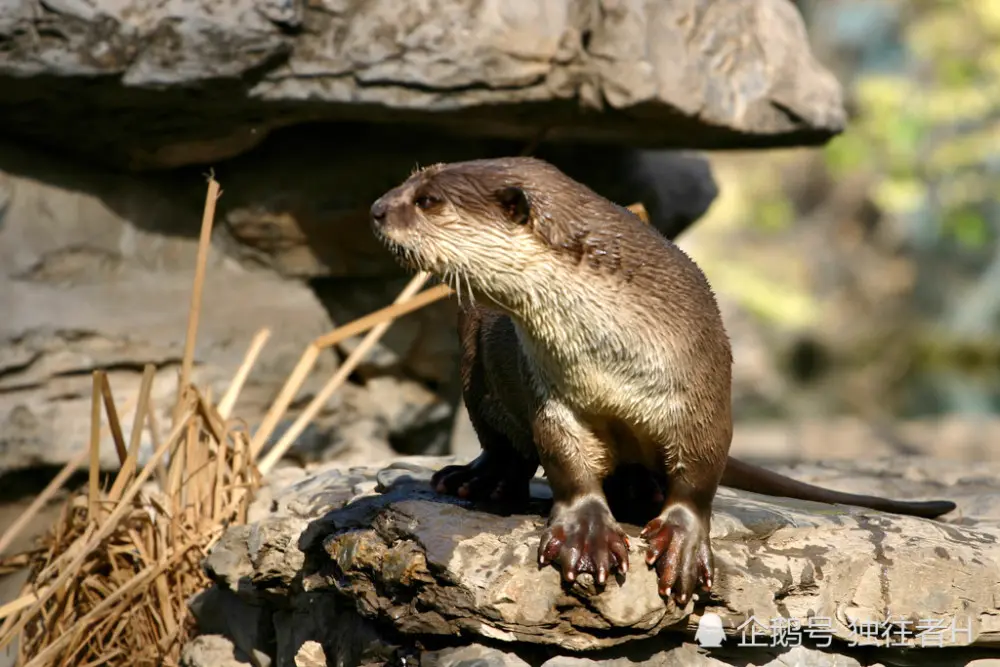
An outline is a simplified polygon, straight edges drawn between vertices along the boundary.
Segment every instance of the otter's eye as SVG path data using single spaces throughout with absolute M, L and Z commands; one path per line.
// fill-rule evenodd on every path
M 430 195 L 420 195 L 415 199 L 414 203 L 420 210 L 426 210 L 441 202 L 440 200 Z

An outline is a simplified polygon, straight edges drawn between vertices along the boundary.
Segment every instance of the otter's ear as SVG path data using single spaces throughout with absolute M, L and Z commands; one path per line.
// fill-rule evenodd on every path
M 495 195 L 506 216 L 510 221 L 520 225 L 524 225 L 529 221 L 531 212 L 530 205 L 527 195 L 522 189 L 514 186 L 510 186 L 498 190 Z

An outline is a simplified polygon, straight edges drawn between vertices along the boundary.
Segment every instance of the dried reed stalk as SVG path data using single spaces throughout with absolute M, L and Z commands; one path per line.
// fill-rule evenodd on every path
M 429 279 L 430 275 L 422 272 L 414 276 L 397 298 L 391 305 L 362 317 L 319 337 L 307 346 L 252 439 L 251 446 L 255 456 L 259 453 L 281 419 L 286 414 L 289 407 L 314 366 L 322 350 L 337 344 L 349 338 L 384 324 L 391 323 L 395 318 L 423 307 L 453 293 L 448 286 L 441 284 L 417 294 L 417 290 Z
M 193 363 L 193 359 L 202 299 L 204 282 L 216 204 L 221 193 L 219 183 L 215 180 L 214 175 L 209 175 L 207 192 L 203 211 L 190 308 L 182 364 L 178 380 L 177 403 L 175 409 L 175 424 L 184 390 L 188 383 Z
M 650 219 L 647 211 L 644 205 L 640 202 L 641 203 L 635 203 L 626 207 L 629 210 L 642 220 L 644 222 L 648 224 L 650 223 Z
M 4 549 L 81 463 L 89 459 L 90 477 L 84 492 L 67 502 L 61 516 L 30 561 L 31 576 L 20 597 L 0 608 L 0 650 L 17 638 L 19 664 L 28 667 L 97 664 L 144 665 L 178 665 L 180 649 L 193 627 L 185 600 L 208 584 L 200 563 L 209 546 L 229 522 L 245 519 L 245 508 L 259 479 L 249 455 L 246 435 L 231 428 L 217 408 L 189 383 L 211 226 L 218 184 L 209 180 L 186 342 L 171 430 L 165 439 L 158 436 L 150 399 L 155 367 L 145 366 L 127 448 L 110 382 L 102 371 L 94 372 L 92 392 L 92 424 L 89 449 L 72 460 L 0 541 Z M 102 490 L 99 479 L 102 411 L 121 467 L 110 488 Z M 268 334 L 257 335 L 221 406 L 228 416 Z M 143 433 L 148 432 L 155 452 L 144 462 L 139 462 Z M 166 458 L 169 472 L 159 483 L 151 482 Z
M 388 319 L 379 323 L 372 328 L 358 346 L 341 365 L 337 371 L 321 389 L 309 404 L 258 465 L 262 474 L 267 474 L 270 470 L 322 408 L 332 395 L 353 371 L 364 357 L 390 327 L 393 320 Z M 392 305 L 398 306 L 410 300 L 421 288 L 430 276 L 425 273 L 420 273 L 413 277 Z M 325 337 L 329 340 L 335 338 L 334 333 Z

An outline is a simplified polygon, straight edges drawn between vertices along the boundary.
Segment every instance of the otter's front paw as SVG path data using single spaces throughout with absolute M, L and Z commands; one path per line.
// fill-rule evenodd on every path
M 516 454 L 504 457 L 484 451 L 481 455 L 468 464 L 447 466 L 433 475 L 431 481 L 432 486 L 437 492 L 457 496 L 461 498 L 476 501 L 492 501 L 514 506 L 526 504 L 530 494 L 530 481 L 534 475 L 537 467 Z
M 590 573 L 598 585 L 604 585 L 610 572 L 617 570 L 624 575 L 628 569 L 628 539 L 612 516 L 606 504 L 598 498 L 589 498 L 574 504 L 553 508 L 553 514 L 540 542 L 538 554 L 539 565 L 543 566 L 550 562 L 558 563 L 565 581 L 574 582 L 580 574 Z
M 664 597 L 673 597 L 679 606 L 684 606 L 699 587 L 710 589 L 712 584 L 713 559 L 709 538 L 708 526 L 690 507 L 680 504 L 675 504 L 666 508 L 661 515 L 649 522 L 639 536 L 647 540 L 648 546 L 646 560 L 648 565 L 655 565 L 657 571 L 659 592 Z

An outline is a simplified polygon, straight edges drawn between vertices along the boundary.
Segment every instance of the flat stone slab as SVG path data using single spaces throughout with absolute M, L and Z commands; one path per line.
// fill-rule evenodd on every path
M 912 497 L 948 497 L 960 508 L 940 521 L 898 516 L 853 507 L 825 505 L 721 489 L 715 504 L 712 534 L 718 570 L 715 590 L 681 610 L 657 596 L 654 573 L 643 565 L 639 527 L 625 525 L 632 541 L 630 573 L 596 593 L 583 582 L 566 588 L 554 567 L 538 568 L 535 557 L 549 489 L 542 479 L 532 488 L 539 514 L 501 515 L 435 494 L 426 482 L 432 472 L 451 459 L 408 459 L 380 470 L 327 468 L 309 474 L 288 470 L 276 479 L 269 497 L 261 498 L 255 524 L 232 528 L 205 561 L 215 581 L 248 599 L 334 594 L 367 621 L 409 637 L 475 640 L 512 645 L 545 645 L 566 652 L 601 650 L 660 635 L 693 640 L 703 617 L 717 614 L 729 645 L 754 641 L 763 646 L 807 644 L 837 651 L 866 645 L 889 651 L 904 647 L 1000 646 L 1000 526 L 993 480 L 1000 471 L 983 465 L 971 470 L 961 464 L 926 460 L 873 463 L 863 472 L 847 464 L 796 467 L 793 476 L 845 489 Z
M 150 2 L 143 0 L 7 0 L 0 9 L 0 127 L 15 137 L 58 147 L 68 146 L 98 160 L 133 168 L 156 168 L 217 161 L 249 150 L 276 128 L 314 121 L 408 122 L 441 124 L 468 134 L 530 141 L 544 128 L 551 138 L 670 147 L 752 147 L 822 143 L 843 129 L 846 118 L 840 86 L 829 71 L 814 59 L 799 11 L 787 0 L 576 2 L 568 0 L 514 0 L 484 4 L 478 0 L 400 4 L 398 0 L 344 1 L 205 0 Z

